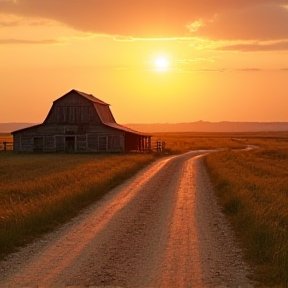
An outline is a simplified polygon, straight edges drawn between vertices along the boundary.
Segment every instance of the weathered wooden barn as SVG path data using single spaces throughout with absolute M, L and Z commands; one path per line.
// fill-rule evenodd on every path
M 151 135 L 141 133 L 120 125 L 116 123 L 108 104 L 90 94 L 87 94 L 73 89 L 66 94 L 54 101 L 52 106 L 46 118 L 42 124 L 37 125 L 12 132 L 14 141 L 14 152 L 65 152 L 69 153 L 102 152 L 120 152 L 124 153 L 131 152 L 147 152 L 151 151 Z

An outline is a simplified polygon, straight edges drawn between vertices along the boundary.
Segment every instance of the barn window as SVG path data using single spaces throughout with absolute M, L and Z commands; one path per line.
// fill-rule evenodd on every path
M 95 150 L 98 150 L 98 138 L 96 134 L 87 134 L 88 145 L 88 149 L 93 150 L 91 151 Z
M 23 136 L 21 137 L 20 138 L 20 146 L 22 150 L 29 150 L 31 148 L 32 144 L 33 138 L 29 136 Z

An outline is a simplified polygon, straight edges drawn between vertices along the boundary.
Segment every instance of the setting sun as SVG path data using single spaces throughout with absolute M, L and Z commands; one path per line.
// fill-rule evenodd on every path
M 169 61 L 165 58 L 157 58 L 155 62 L 156 69 L 162 71 L 167 69 L 169 65 Z
M 288 72 L 288 28 L 287 21 L 288 17 L 287 0 L 204 1 L 170 0 L 124 0 L 90 1 L 72 0 L 26 1 L 0 0 L 1 31 L 0 36 L 1 55 L 0 76 L 1 81 L 0 90 L 0 101 L 0 123 L 41 123 L 46 115 L 47 109 L 56 98 L 73 89 L 86 92 L 106 101 L 111 105 L 118 123 L 187 123 L 200 120 L 217 122 L 224 121 L 287 122 L 288 118 L 287 76 Z M 128 5 L 136 1 L 138 5 Z M 145 112 L 149 110 L 149 118 Z

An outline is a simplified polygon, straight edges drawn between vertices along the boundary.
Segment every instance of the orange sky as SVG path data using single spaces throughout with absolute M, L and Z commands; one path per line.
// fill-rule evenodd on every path
M 73 88 L 93 95 L 112 105 L 111 109 L 118 123 L 168 123 L 189 122 L 201 120 L 210 121 L 288 121 L 288 0 L 194 0 L 17 0 L 0 0 L 0 122 L 29 122 L 38 123 L 43 122 L 53 102 Z M 155 69 L 155 62 L 159 56 L 169 61 L 168 69 Z

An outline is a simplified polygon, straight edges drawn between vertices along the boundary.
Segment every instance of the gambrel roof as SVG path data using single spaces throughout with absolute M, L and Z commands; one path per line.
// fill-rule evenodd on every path
M 62 100 L 63 98 L 68 97 L 69 97 L 70 94 L 75 94 L 75 93 L 82 97 L 83 97 L 90 101 L 93 105 L 100 119 L 103 124 L 108 123 L 116 123 L 116 122 L 113 116 L 109 107 L 110 105 L 92 95 L 93 94 L 89 94 L 76 90 L 77 89 L 73 89 L 67 93 L 54 101 L 53 103 L 56 103 Z
M 105 125 L 110 127 L 116 129 L 135 134 L 141 135 L 145 135 L 146 134 L 131 129 L 129 128 L 116 123 L 115 119 L 109 107 L 111 105 L 109 104 L 108 104 L 91 94 L 89 94 L 73 89 L 72 90 L 63 96 L 56 100 L 54 102 L 60 99 L 68 94 L 72 92 L 75 92 L 84 97 L 90 101 L 94 103 L 94 106 L 100 118 L 101 122 Z
M 65 97 L 72 92 L 76 92 L 78 94 L 82 96 L 90 101 L 101 104 L 106 105 L 110 106 L 109 105 L 111 104 L 108 104 L 92 95 L 93 94 L 88 94 L 75 89 L 73 89 L 67 93 L 54 101 L 55 102 L 56 102 Z
M 131 129 L 127 127 L 121 125 L 116 122 L 114 117 L 109 107 L 111 105 L 97 98 L 91 94 L 88 94 L 84 92 L 79 91 L 75 89 L 73 89 L 67 93 L 54 101 L 53 100 L 53 105 L 60 101 L 65 97 L 69 97 L 69 95 L 74 94 L 75 96 L 75 93 L 80 96 L 83 97 L 92 103 L 99 118 L 102 124 L 115 129 L 130 133 L 139 135 L 148 136 L 148 135 Z M 52 107 L 49 112 L 46 118 L 42 124 L 40 124 L 22 129 L 12 132 L 12 133 L 20 131 L 37 127 L 47 123 L 47 118 L 48 120 L 49 116 L 53 109 L 53 107 Z

